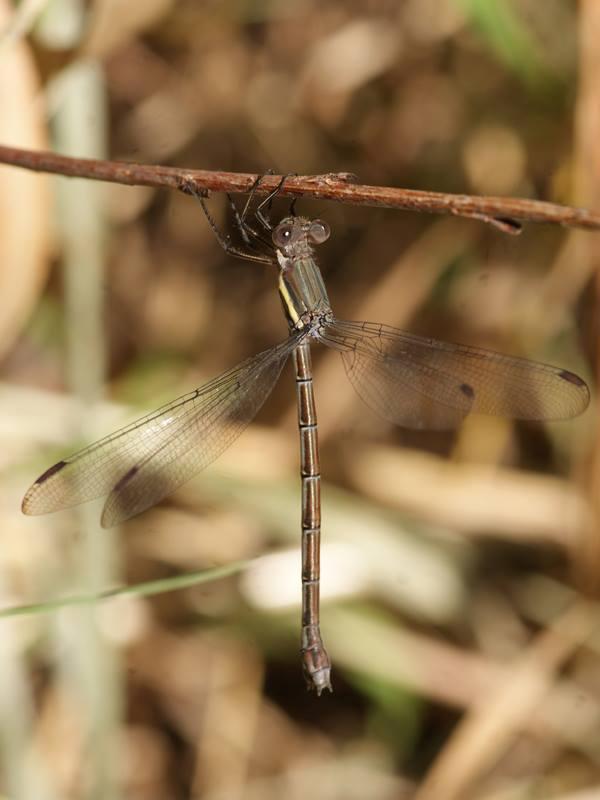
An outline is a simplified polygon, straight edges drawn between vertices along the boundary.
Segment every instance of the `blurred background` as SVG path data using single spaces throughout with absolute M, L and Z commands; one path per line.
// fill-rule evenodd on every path
M 421 800 L 551 798 L 579 800 L 600 796 L 599 466 L 594 406 L 572 422 L 529 424 L 475 416 L 454 433 L 413 432 L 383 423 L 356 398 L 335 353 L 313 349 L 323 477 L 323 634 L 334 664 L 332 696 L 307 695 L 299 667 L 300 497 L 294 382 L 289 366 L 255 422 L 216 463 L 164 503 L 114 531 L 99 529 L 100 503 L 35 519 L 20 515 L 21 496 L 34 478 L 56 460 L 286 337 L 286 327 L 270 270 L 224 255 L 193 199 L 171 192 L 56 178 L 0 166 L 0 493 L 0 596 L 3 607 L 37 604 L 21 615 L 0 619 L 0 793 L 6 798 L 352 798 Z M 73 155 L 246 172 L 356 172 L 360 182 L 453 192 L 521 196 L 600 209 L 600 6 L 592 0 L 413 0 L 368 2 L 136 0 L 0 0 L 0 143 Z M 515 238 L 475 221 L 301 201 L 298 212 L 327 219 L 334 233 L 319 253 L 333 308 L 341 318 L 366 319 L 560 365 L 595 383 L 598 322 L 598 235 L 532 224 Z M 209 581 L 146 597 L 141 583 L 207 571 Z M 127 585 L 134 591 L 102 602 L 57 609 L 53 602 Z M 212 197 L 212 213 L 225 228 L 229 224 L 223 196 Z

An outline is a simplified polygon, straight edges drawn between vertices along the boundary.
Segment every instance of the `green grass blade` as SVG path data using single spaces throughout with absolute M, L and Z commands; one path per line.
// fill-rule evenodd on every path
M 486 41 L 498 60 L 511 70 L 531 88 L 535 88 L 542 82 L 550 77 L 540 56 L 538 43 L 523 19 L 519 15 L 516 9 L 504 0 L 456 0 L 457 4 L 462 8 L 471 23 Z
M 156 595 L 185 588 L 220 579 L 243 571 L 248 565 L 250 561 L 239 561 L 228 565 L 207 570 L 199 571 L 157 580 L 145 582 L 129 586 L 111 588 L 98 593 L 87 595 L 77 595 L 39 603 L 14 606 L 0 610 L 0 618 L 47 613 L 66 607 L 86 605 L 92 604 L 116 597 L 127 596 L 135 596 L 142 597 Z

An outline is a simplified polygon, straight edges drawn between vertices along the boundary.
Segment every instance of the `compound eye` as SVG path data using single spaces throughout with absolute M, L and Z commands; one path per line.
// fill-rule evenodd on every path
M 312 222 L 309 229 L 308 234 L 309 239 L 315 244 L 320 244 L 326 241 L 330 235 L 330 226 L 324 221 L 316 219 Z
M 272 234 L 272 239 L 276 247 L 284 248 L 292 242 L 293 238 L 293 226 L 290 224 L 281 224 L 275 228 Z

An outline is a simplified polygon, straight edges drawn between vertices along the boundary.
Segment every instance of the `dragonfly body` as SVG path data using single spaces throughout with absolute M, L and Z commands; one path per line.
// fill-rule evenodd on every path
M 202 386 L 50 467 L 31 485 L 22 503 L 26 514 L 46 513 L 108 494 L 102 517 L 103 526 L 112 526 L 156 504 L 214 460 L 237 438 L 257 413 L 276 382 L 286 361 L 292 355 L 295 370 L 301 457 L 302 503 L 302 662 L 307 684 L 319 694 L 330 685 L 331 664 L 319 631 L 319 560 L 321 527 L 320 476 L 317 427 L 310 354 L 310 343 L 319 342 L 340 352 L 349 379 L 360 397 L 383 418 L 406 427 L 452 428 L 460 423 L 471 411 L 525 419 L 562 419 L 576 416 L 588 406 L 589 392 L 584 380 L 567 370 L 482 349 L 423 338 L 379 323 L 342 321 L 334 317 L 313 249 L 330 236 L 325 222 L 290 215 L 274 228 L 258 208 L 256 215 L 261 231 L 246 222 L 248 203 L 241 216 L 233 209 L 248 251 L 237 249 L 219 233 L 201 198 L 199 198 L 221 245 L 232 254 L 278 267 L 278 289 L 289 328 L 288 338 Z M 255 253 L 257 243 L 268 253 Z
M 308 335 L 295 348 L 293 355 L 297 395 L 298 422 L 300 437 L 300 468 L 302 487 L 301 520 L 302 530 L 302 620 L 301 649 L 303 670 L 308 687 L 314 687 L 319 694 L 326 688 L 331 691 L 330 675 L 331 663 L 321 637 L 319 622 L 321 510 L 321 483 L 316 410 L 314 397 L 310 348 L 311 332 L 317 334 L 320 326 L 333 318 L 324 282 L 310 240 L 311 234 L 321 241 L 330 234 L 324 223 L 288 217 L 279 224 L 275 241 L 278 264 L 280 269 L 278 287 L 285 315 L 291 329 L 306 331 Z

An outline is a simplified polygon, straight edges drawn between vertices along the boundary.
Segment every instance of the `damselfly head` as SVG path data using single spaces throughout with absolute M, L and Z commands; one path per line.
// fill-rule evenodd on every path
M 285 251 L 302 239 L 305 239 L 312 244 L 319 245 L 328 239 L 330 235 L 330 227 L 325 221 L 319 220 L 311 220 L 301 217 L 285 217 L 273 231 L 272 238 L 275 247 Z

